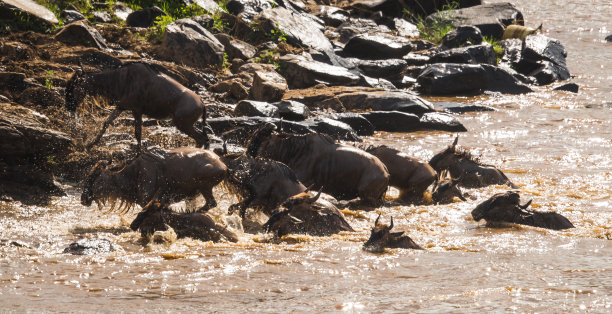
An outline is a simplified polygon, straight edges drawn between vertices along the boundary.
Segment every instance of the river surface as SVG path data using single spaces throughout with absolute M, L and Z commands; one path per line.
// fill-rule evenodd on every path
M 551 87 L 542 88 L 533 94 L 518 96 L 435 99 L 471 102 L 496 107 L 498 111 L 465 114 L 459 117 L 470 131 L 460 135 L 459 145 L 504 170 L 520 188 L 523 201 L 533 198 L 533 209 L 559 212 L 569 218 L 577 228 L 564 231 L 552 231 L 527 227 L 488 228 L 472 220 L 470 210 L 493 194 L 507 190 L 500 186 L 466 190 L 471 196 L 468 201 L 441 206 L 388 206 L 346 217 L 356 231 L 326 238 L 290 235 L 283 241 L 273 241 L 265 234 L 241 234 L 241 242 L 234 244 L 179 240 L 172 244 L 140 245 L 138 234 L 127 228 L 133 215 L 119 216 L 80 206 L 78 187 L 68 188 L 69 197 L 55 199 L 51 207 L 39 207 L 0 203 L 0 311 L 102 311 L 295 312 L 511 312 L 612 312 L 612 107 L 612 43 L 606 43 L 603 38 L 612 32 L 612 2 L 608 0 L 521 0 L 512 2 L 523 12 L 528 26 L 544 25 L 544 33 L 561 41 L 567 47 L 569 68 L 580 86 L 579 94 L 551 91 Z M 367 141 L 394 146 L 425 161 L 452 142 L 454 134 L 428 132 L 404 134 L 379 133 Z M 395 249 L 381 254 L 366 253 L 361 248 L 378 213 L 386 221 L 393 215 L 397 230 L 405 230 L 425 251 Z M 118 247 L 116 252 L 92 256 L 62 255 L 63 249 L 80 237 L 109 239 Z M 214 213 L 220 216 L 232 200 L 217 192 L 222 201 Z M 10 241 L 21 241 L 26 247 L 10 245 Z

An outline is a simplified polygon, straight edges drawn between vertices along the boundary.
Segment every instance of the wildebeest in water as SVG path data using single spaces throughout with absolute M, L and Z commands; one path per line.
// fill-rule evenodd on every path
M 429 163 L 439 174 L 444 170 L 448 170 L 452 178 L 459 178 L 462 186 L 470 188 L 484 187 L 490 185 L 507 185 L 513 188 L 518 187 L 510 181 L 503 172 L 492 166 L 482 164 L 472 156 L 469 152 L 462 150 L 456 148 L 458 137 L 456 137 L 452 145 L 447 148 L 443 151 L 433 156 Z
M 574 228 L 574 225 L 565 217 L 557 213 L 551 212 L 539 212 L 526 209 L 531 205 L 531 200 L 520 206 L 520 196 L 517 192 L 509 191 L 508 192 L 495 194 L 492 197 L 478 205 L 471 213 L 474 220 L 477 221 L 484 219 L 488 222 L 503 222 L 520 224 L 525 225 L 556 230 Z
M 408 236 L 403 234 L 405 232 L 391 232 L 394 225 L 392 216 L 388 226 L 381 223 L 379 224 L 380 214 L 375 221 L 374 226 L 371 230 L 370 238 L 363 244 L 363 249 L 370 252 L 379 253 L 384 251 L 384 248 L 405 248 L 422 250 L 423 249 Z
M 95 73 L 84 73 L 82 69 L 77 70 L 68 81 L 66 88 L 66 106 L 68 110 L 74 111 L 87 95 L 101 96 L 109 100 L 116 108 L 104 123 L 101 131 L 87 146 L 88 150 L 99 141 L 109 125 L 125 110 L 131 111 L 135 121 L 135 135 L 139 148 L 141 147 L 142 117 L 144 115 L 157 119 L 171 118 L 178 129 L 194 139 L 198 147 L 209 147 L 209 136 L 202 130 L 198 130 L 194 125 L 200 117 L 205 124 L 206 114 L 206 109 L 199 96 L 173 79 L 162 73 L 151 65 L 142 63 L 132 63 L 112 70 Z
M 466 200 L 458 185 L 460 181 L 460 178 L 455 179 L 451 178 L 448 174 L 448 170 L 443 170 L 437 177 L 432 190 L 432 199 L 435 204 L 448 204 L 453 202 L 455 197 L 456 197 L 463 201 L 467 201 Z
M 133 204 L 137 204 L 144 208 L 151 200 L 159 201 L 163 206 L 195 196 L 199 193 L 206 199 L 206 203 L 199 211 L 206 211 L 217 205 L 211 190 L 226 177 L 227 169 L 218 156 L 212 152 L 203 149 L 188 147 L 181 147 L 169 151 L 149 152 L 142 153 L 132 161 L 123 166 L 116 169 L 108 169 L 107 162 L 99 162 L 94 166 L 85 180 L 81 197 L 82 205 L 90 206 L 93 201 L 102 202 L 111 201 L 111 211 L 117 200 L 121 200 L 125 212 Z
M 375 156 L 354 147 L 336 143 L 328 136 L 319 134 L 295 135 L 282 133 L 278 134 L 272 134 L 275 128 L 272 124 L 262 126 L 253 136 L 247 151 L 250 155 L 270 158 L 285 163 L 295 172 L 299 180 L 306 186 L 311 186 L 316 189 L 323 188 L 323 192 L 327 193 L 340 200 L 349 200 L 359 197 L 364 205 L 375 206 L 381 204 L 389 182 L 389 174 L 384 164 Z

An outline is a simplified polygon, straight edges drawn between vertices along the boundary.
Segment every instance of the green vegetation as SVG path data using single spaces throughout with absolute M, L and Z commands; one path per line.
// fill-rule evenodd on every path
M 222 67 L 225 69 L 229 69 L 230 65 L 231 65 L 228 54 L 226 53 L 224 53 Z
M 485 36 L 484 39 L 484 41 L 490 44 L 493 48 L 497 56 L 497 63 L 499 64 L 500 61 L 503 56 L 504 52 L 503 48 L 495 38 L 487 36 Z
M 51 70 L 47 71 L 46 72 L 45 82 L 44 86 L 49 89 L 53 89 L 54 88 L 53 84 L 52 79 L 54 76 L 54 72 Z
M 270 30 L 270 31 L 267 35 L 268 38 L 272 41 L 276 43 L 285 42 L 287 41 L 286 36 L 287 38 L 287 34 L 280 29 L 278 24 L 276 24 L 274 28 Z
M 269 49 L 271 50 L 266 50 L 261 52 L 258 56 L 257 56 L 252 60 L 256 63 L 267 64 L 271 64 L 275 66 L 277 70 L 278 69 L 280 68 L 280 64 L 278 62 L 278 52 L 274 49 Z
M 454 28 L 450 21 L 453 17 L 457 8 L 459 7 L 459 2 L 454 1 L 449 4 L 444 5 L 442 10 L 437 12 L 437 17 L 429 20 L 419 15 L 415 15 L 405 9 L 403 10 L 404 16 L 412 20 L 419 30 L 421 38 L 437 44 L 441 43 L 443 37 Z

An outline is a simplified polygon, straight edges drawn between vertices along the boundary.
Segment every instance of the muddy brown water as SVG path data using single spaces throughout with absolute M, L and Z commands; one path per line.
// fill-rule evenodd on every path
M 107 215 L 79 204 L 79 189 L 68 187 L 69 196 L 55 199 L 51 207 L 39 207 L 0 203 L 0 311 L 121 311 L 318 312 L 474 312 L 478 311 L 519 312 L 612 312 L 612 71 L 612 43 L 606 43 L 603 38 L 612 32 L 612 3 L 608 0 L 579 1 L 575 0 L 539 1 L 513 1 L 522 11 L 529 26 L 536 26 L 543 21 L 546 34 L 560 40 L 567 47 L 569 67 L 581 89 L 579 94 L 552 91 L 548 86 L 531 95 L 449 99 L 493 106 L 499 111 L 465 114 L 460 117 L 470 131 L 460 135 L 459 145 L 482 156 L 483 161 L 499 166 L 520 188 L 523 199 L 533 198 L 534 209 L 556 211 L 568 217 L 578 227 L 564 232 L 525 227 L 489 228 L 471 219 L 470 210 L 492 194 L 507 190 L 499 186 L 471 190 L 468 202 L 439 206 L 388 206 L 346 217 L 357 232 L 323 238 L 293 235 L 281 242 L 271 242 L 269 236 L 242 234 L 240 243 L 234 244 L 180 240 L 172 244 L 158 244 L 144 247 L 138 243 L 139 235 L 126 228 L 133 216 Z M 390 250 L 383 254 L 366 253 L 360 249 L 378 212 L 386 219 L 393 215 L 397 230 L 405 230 L 425 251 Z M 424 160 L 452 142 L 453 134 L 429 132 L 405 134 L 380 133 L 369 140 L 374 143 L 386 143 Z M 92 256 L 62 255 L 63 249 L 79 237 L 111 239 L 118 251 Z M 215 213 L 220 215 L 232 201 L 224 197 Z M 21 241 L 26 247 L 10 245 L 11 241 Z

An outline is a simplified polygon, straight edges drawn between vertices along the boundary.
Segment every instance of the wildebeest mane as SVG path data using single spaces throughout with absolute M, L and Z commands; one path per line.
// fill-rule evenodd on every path
M 307 134 L 305 135 L 293 135 L 288 137 L 283 140 L 283 145 L 279 148 L 278 155 L 276 155 L 274 159 L 279 160 L 293 160 L 296 156 L 300 156 L 312 151 L 312 138 L 319 138 L 326 144 L 332 145 L 336 144 L 334 140 L 329 136 L 324 134 Z
M 472 153 L 465 149 L 459 148 L 447 147 L 444 151 L 437 154 L 432 157 L 429 163 L 432 167 L 440 161 L 450 154 L 454 155 L 458 159 L 466 159 L 474 162 L 479 165 L 488 166 L 481 162 L 479 157 L 474 156 Z

